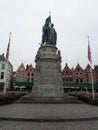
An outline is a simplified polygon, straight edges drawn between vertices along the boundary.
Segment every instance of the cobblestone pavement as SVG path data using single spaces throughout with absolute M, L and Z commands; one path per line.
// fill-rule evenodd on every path
M 49 119 L 49 118 L 53 119 L 54 118 L 59 118 L 64 119 L 62 118 L 80 117 L 84 117 L 97 116 L 98 118 L 98 107 L 96 106 L 89 105 L 85 104 L 27 104 L 16 103 L 8 105 L 0 106 L 0 117 L 3 116 L 13 117 L 17 117 L 21 118 L 22 117 L 26 118 L 30 117 L 34 119 L 45 118 Z M 98 130 L 98 120 L 86 121 L 82 121 L 64 122 L 40 122 L 18 121 L 12 121 L 6 120 L 8 121 L 0 120 L 0 130 Z
M 88 121 L 82 122 L 84 121 L 80 122 L 50 122 L 52 123 L 46 122 L 48 123 L 44 122 L 24 122 L 8 121 L 0 121 L 0 130 L 98 130 L 98 121 Z
M 51 119 L 58 118 L 63 118 L 61 119 L 65 118 L 78 117 L 82 117 L 97 116 L 98 118 L 98 107 L 96 106 L 89 105 L 85 104 L 27 104 L 16 103 L 8 105 L 0 106 L 0 116 L 4 116 L 5 114 L 5 116 L 20 117 L 28 118 L 29 117 L 35 119 L 44 118 L 42 119 L 46 118 L 44 119 L 48 118 L 47 119 L 53 118 Z

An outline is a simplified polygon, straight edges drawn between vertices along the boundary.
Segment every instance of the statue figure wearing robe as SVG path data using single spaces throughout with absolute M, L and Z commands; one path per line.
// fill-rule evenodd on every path
M 54 24 L 51 23 L 51 16 L 47 17 L 49 18 L 46 18 L 45 24 L 42 29 L 42 40 L 41 45 L 46 44 L 56 45 L 57 38 L 57 34 L 54 28 Z

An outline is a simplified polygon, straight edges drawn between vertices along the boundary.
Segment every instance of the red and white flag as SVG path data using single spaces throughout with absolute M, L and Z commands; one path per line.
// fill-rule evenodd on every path
M 9 57 L 9 52 L 10 48 L 11 36 L 11 31 L 10 34 L 8 44 L 6 54 L 6 58 L 8 61 Z
M 89 35 L 88 38 L 88 59 L 91 64 L 92 62 L 91 51 L 89 41 Z

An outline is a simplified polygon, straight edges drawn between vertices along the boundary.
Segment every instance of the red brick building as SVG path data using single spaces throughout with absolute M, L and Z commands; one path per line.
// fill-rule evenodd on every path
M 89 64 L 88 64 L 84 71 L 84 83 L 92 83 L 91 76 L 91 68 Z M 92 69 L 93 81 L 95 85 L 96 82 L 96 74 L 94 70 Z
M 94 69 L 96 76 L 96 83 L 98 83 L 98 65 L 96 65 L 95 64 Z
M 26 80 L 28 82 L 33 82 L 33 78 L 35 70 L 32 65 L 33 64 L 29 65 L 27 63 L 26 70 L 26 75 L 27 73 Z
M 34 69 L 32 65 L 27 65 L 25 69 L 25 67 L 23 63 L 19 66 L 19 67 L 16 72 L 16 77 L 14 77 L 13 83 L 15 88 L 16 87 L 19 89 L 23 89 L 31 91 L 32 90 L 33 82 L 33 78 L 35 69 Z
M 73 83 L 84 83 L 84 72 L 82 67 L 78 64 L 77 65 L 73 71 Z
M 88 83 L 92 83 L 91 78 L 91 74 L 90 65 L 88 64 L 84 70 L 78 63 L 75 68 L 76 69 L 70 69 L 67 64 L 66 64 L 62 72 L 62 78 L 64 83 L 73 83 L 77 84 Z M 92 69 L 93 80 L 95 84 L 96 82 L 97 81 L 98 81 L 96 77 L 96 73 L 95 70 Z
M 62 72 L 62 76 L 63 82 L 69 83 L 73 83 L 73 69 L 70 69 L 67 64 L 67 62 Z

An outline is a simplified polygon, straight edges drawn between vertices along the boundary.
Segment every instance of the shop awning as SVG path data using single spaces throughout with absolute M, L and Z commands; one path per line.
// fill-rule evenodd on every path
M 19 87 L 23 86 L 28 87 L 33 87 L 33 82 L 17 82 L 13 85 L 15 86 L 19 86 Z

